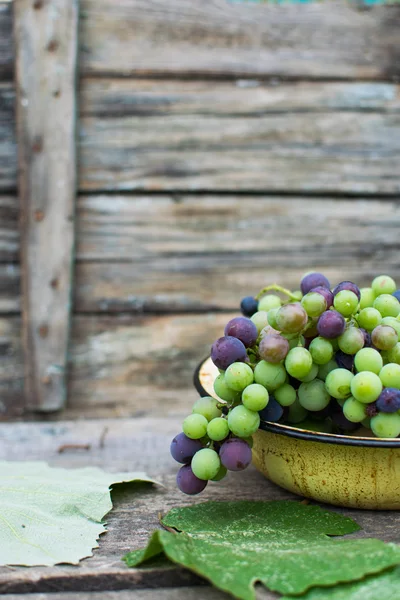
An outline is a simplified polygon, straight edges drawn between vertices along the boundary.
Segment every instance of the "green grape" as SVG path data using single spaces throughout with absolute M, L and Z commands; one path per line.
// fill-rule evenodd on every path
M 372 288 L 361 288 L 360 291 L 361 295 L 360 302 L 360 308 L 361 310 L 368 307 L 372 307 L 376 296 Z
M 365 341 L 364 336 L 361 330 L 355 327 L 350 327 L 346 329 L 342 335 L 338 337 L 338 343 L 340 350 L 347 354 L 352 355 L 357 353 L 364 345 Z
M 239 439 L 243 439 L 250 447 L 251 448 L 253 448 L 253 443 L 254 445 L 253 438 L 252 436 L 248 436 L 250 437 L 241 438 Z
M 347 399 L 336 399 L 337 404 L 341 407 L 343 407 L 346 400 Z
M 237 391 L 241 391 L 249 385 L 254 381 L 254 376 L 252 368 L 248 365 L 241 362 L 237 362 L 230 365 L 227 369 L 225 373 L 225 380 L 229 388 L 233 389 Z
M 258 310 L 260 311 L 264 311 L 268 312 L 270 309 L 279 308 L 280 308 L 282 304 L 281 300 L 279 296 L 273 294 L 269 294 L 261 298 L 258 304 Z
M 204 448 L 196 452 L 192 459 L 191 466 L 193 473 L 198 479 L 205 480 L 210 480 L 217 476 L 221 465 L 217 452 L 209 448 Z
M 259 311 L 252 315 L 251 320 L 253 322 L 256 327 L 258 331 L 258 333 L 260 333 L 262 329 L 268 325 L 268 313 L 265 311 Z
M 299 423 L 304 420 L 308 416 L 308 412 L 299 402 L 298 398 L 296 398 L 295 402 L 289 406 L 287 420 L 290 423 L 295 424 Z
M 328 363 L 332 359 L 333 355 L 333 348 L 332 343 L 328 340 L 324 338 L 320 337 L 315 337 L 311 342 L 309 347 L 309 351 L 312 357 L 314 363 L 318 365 L 324 365 Z
M 365 408 L 365 404 L 362 403 L 356 400 L 354 397 L 350 396 L 344 403 L 343 408 L 343 413 L 346 418 L 350 421 L 356 423 L 362 422 L 366 418 Z
M 186 436 L 192 439 L 198 439 L 202 438 L 206 435 L 207 431 L 208 422 L 206 418 L 202 415 L 198 414 L 190 414 L 183 422 L 183 431 Z
M 389 326 L 391 327 L 397 332 L 398 336 L 398 341 L 400 341 L 400 321 L 393 317 L 384 317 L 381 322 L 381 325 Z
M 374 308 L 378 310 L 383 317 L 397 317 L 400 312 L 400 304 L 398 300 L 394 296 L 387 294 L 383 294 L 378 296 L 374 302 Z
M 309 292 L 302 298 L 301 303 L 306 312 L 309 317 L 317 317 L 321 315 L 327 308 L 327 303 L 324 297 L 320 294 L 316 292 Z
M 276 319 L 278 330 L 284 333 L 299 333 L 305 328 L 308 318 L 307 314 L 301 303 L 290 303 L 281 307 L 276 314 Z
M 254 383 L 245 388 L 242 393 L 242 402 L 244 406 L 250 410 L 257 412 L 264 409 L 267 405 L 269 400 L 269 394 L 267 390 L 264 386 L 257 383 Z
M 254 372 L 254 378 L 256 383 L 260 384 L 266 388 L 269 392 L 273 391 L 285 383 L 286 379 L 286 372 L 284 366 L 281 364 L 274 364 L 261 360 L 256 366 Z
M 228 422 L 229 428 L 233 434 L 239 437 L 247 437 L 253 435 L 258 430 L 260 422 L 260 417 L 258 413 L 247 409 L 244 405 L 239 405 L 231 410 L 228 416 Z
M 375 278 L 372 282 L 372 288 L 375 294 L 375 296 L 379 296 L 383 294 L 393 294 L 397 289 L 395 281 L 389 276 L 385 275 L 382 275 Z
M 274 396 L 278 403 L 282 406 L 289 406 L 295 402 L 296 398 L 296 390 L 290 384 L 286 383 L 274 391 Z
M 302 290 L 296 290 L 292 292 L 292 295 L 300 302 L 303 296 L 303 295 L 301 291 Z
M 221 464 L 220 468 L 216 476 L 211 479 L 213 482 L 217 482 L 222 480 L 227 474 L 227 469 Z
M 272 308 L 274 309 L 270 309 L 267 314 L 268 323 L 273 329 L 278 330 L 278 326 L 276 320 L 276 316 L 279 309 L 280 308 Z
M 398 342 L 394 348 L 393 348 L 387 352 L 387 358 L 389 362 L 394 363 L 400 364 L 400 343 Z
M 376 350 L 372 348 L 363 348 L 355 355 L 354 364 L 357 372 L 369 371 L 379 375 L 383 365 L 382 355 Z
M 221 441 L 225 439 L 228 435 L 230 430 L 229 429 L 228 423 L 226 419 L 221 417 L 213 418 L 208 424 L 207 429 L 207 434 L 210 440 L 217 441 Z
M 354 292 L 347 290 L 343 290 L 338 292 L 334 298 L 334 306 L 337 311 L 345 317 L 348 317 L 355 313 L 357 309 L 359 301 L 357 296 Z
M 305 339 L 303 335 L 299 335 L 301 336 L 295 337 L 289 341 L 289 350 L 296 347 L 300 345 L 303 345 L 304 347 Z
M 208 396 L 209 397 L 203 397 L 197 400 L 193 406 L 192 412 L 198 414 L 202 415 L 209 421 L 221 415 L 221 411 L 218 407 L 218 401 L 212 397 Z
M 367 307 L 362 309 L 356 318 L 360 326 L 368 331 L 372 331 L 374 328 L 380 324 L 382 320 L 382 316 L 380 312 L 375 308 L 371 307 Z
M 371 335 L 371 339 L 374 346 L 380 350 L 389 350 L 393 348 L 399 340 L 398 339 L 398 335 L 396 331 L 393 327 L 385 325 L 379 325 L 372 331 Z
M 338 365 L 334 359 L 332 359 L 328 363 L 319 366 L 318 373 L 317 377 L 322 380 L 325 381 L 328 374 L 332 371 L 338 368 Z
M 312 357 L 309 351 L 302 347 L 297 347 L 290 350 L 285 360 L 285 366 L 288 373 L 293 377 L 298 378 L 307 376 L 310 372 L 313 364 Z
M 375 436 L 382 438 L 397 438 L 400 434 L 400 415 L 397 413 L 379 413 L 379 414 L 371 418 L 370 427 Z
M 400 389 L 400 365 L 393 363 L 389 363 L 383 366 L 379 374 L 379 377 L 384 387 L 389 387 L 393 388 Z
M 310 382 L 316 378 L 318 374 L 319 368 L 319 366 L 313 363 L 310 372 L 304 377 L 298 377 L 297 379 L 302 382 Z
M 351 392 L 355 399 L 365 404 L 373 402 L 378 398 L 383 388 L 380 377 L 374 373 L 366 371 L 364 371 L 354 376 L 351 382 Z
M 337 399 L 347 399 L 351 394 L 350 387 L 354 376 L 351 372 L 346 369 L 338 368 L 331 371 L 327 376 L 325 381 L 325 385 L 328 392 L 331 396 Z
M 227 402 L 238 402 L 240 399 L 240 392 L 238 392 L 229 388 L 226 383 L 224 374 L 220 374 L 214 381 L 214 390 L 218 397 Z
M 330 401 L 330 396 L 325 386 L 324 382 L 318 379 L 313 380 L 313 381 L 301 384 L 298 390 L 298 395 L 299 403 L 306 409 L 310 411 L 318 411 L 327 407 Z

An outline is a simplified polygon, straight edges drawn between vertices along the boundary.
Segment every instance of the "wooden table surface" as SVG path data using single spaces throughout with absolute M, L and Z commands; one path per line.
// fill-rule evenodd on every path
M 222 482 L 210 485 L 202 495 L 194 498 L 182 495 L 176 488 L 174 480 L 177 466 L 168 453 L 171 438 L 179 429 L 179 420 L 175 418 L 141 418 L 48 423 L 17 423 L 0 425 L 0 459 L 13 460 L 44 460 L 53 466 L 76 468 L 89 465 L 101 467 L 108 471 L 143 470 L 165 485 L 157 487 L 146 484 L 118 486 L 113 495 L 115 509 L 108 516 L 108 531 L 101 539 L 99 549 L 95 550 L 93 557 L 82 561 L 79 566 L 67 566 L 24 568 L 0 568 L 0 592 L 8 600 L 21 599 L 21 595 L 30 594 L 29 600 L 38 600 L 47 597 L 52 600 L 87 598 L 91 600 L 124 600 L 133 596 L 139 600 L 156 599 L 206 598 L 212 600 L 221 600 L 227 596 L 204 585 L 200 579 L 189 572 L 175 567 L 144 569 L 128 569 L 120 559 L 129 550 L 144 546 L 151 531 L 158 526 L 159 513 L 164 514 L 173 507 L 206 500 L 253 499 L 263 500 L 296 499 L 294 495 L 282 490 L 266 480 L 252 467 L 241 474 L 232 474 Z M 386 541 L 400 542 L 400 512 L 375 512 L 333 508 L 353 518 L 364 528 L 356 537 L 377 537 Z M 271 600 L 277 596 L 259 588 L 259 596 Z M 69 447 L 82 444 L 86 449 Z

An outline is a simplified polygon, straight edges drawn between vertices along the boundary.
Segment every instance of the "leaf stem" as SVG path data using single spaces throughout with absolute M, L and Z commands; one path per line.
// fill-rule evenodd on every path
M 270 291 L 274 291 L 279 292 L 289 297 L 290 300 L 297 301 L 299 300 L 297 296 L 295 295 L 289 290 L 277 284 L 272 284 L 262 289 L 255 297 L 256 301 L 262 298 L 266 293 Z

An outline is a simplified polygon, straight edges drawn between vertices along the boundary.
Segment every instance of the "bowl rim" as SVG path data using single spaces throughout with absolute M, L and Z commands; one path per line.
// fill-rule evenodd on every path
M 359 447 L 390 448 L 395 448 L 400 449 L 400 438 L 375 438 L 355 436 L 350 436 L 342 434 L 332 434 L 320 432 L 314 432 L 287 425 L 265 421 L 261 421 L 259 429 L 264 431 L 298 439 L 309 441 Z M 201 383 L 200 376 L 201 371 L 204 365 L 211 358 L 208 356 L 199 363 L 194 372 L 193 381 L 194 386 L 200 396 L 207 396 L 209 395 Z

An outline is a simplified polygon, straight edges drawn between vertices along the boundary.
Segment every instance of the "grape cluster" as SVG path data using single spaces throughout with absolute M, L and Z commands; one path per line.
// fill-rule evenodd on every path
M 194 405 L 192 414 L 184 420 L 183 431 L 174 438 L 171 445 L 173 459 L 183 464 L 177 476 L 177 483 L 180 490 L 188 494 L 197 494 L 205 488 L 209 480 L 219 481 L 230 471 L 243 471 L 252 461 L 252 436 L 263 421 L 293 424 L 300 428 L 331 433 L 353 433 L 362 426 L 378 437 L 393 438 L 400 436 L 400 291 L 391 277 L 382 275 L 375 278 L 370 287 L 360 288 L 352 281 L 343 281 L 332 289 L 329 280 L 321 273 L 313 272 L 303 276 L 299 290 L 293 292 L 276 285 L 265 287 L 256 297 L 248 296 L 241 301 L 242 316 L 234 318 L 227 323 L 223 335 L 212 344 L 211 359 L 220 372 L 213 385 L 217 398 L 201 397 Z

